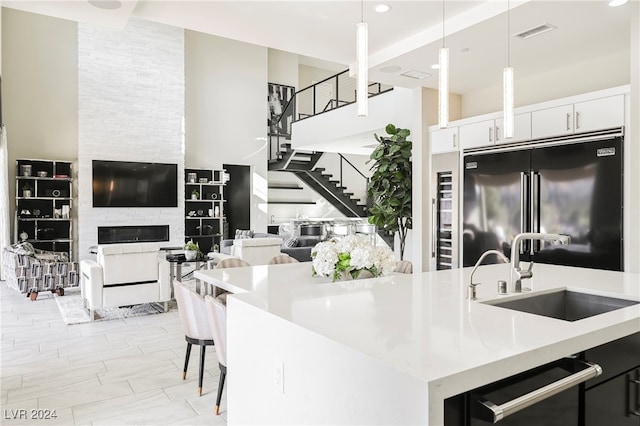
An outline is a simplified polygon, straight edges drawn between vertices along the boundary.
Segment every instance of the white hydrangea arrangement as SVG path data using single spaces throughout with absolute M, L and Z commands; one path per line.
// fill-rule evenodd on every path
M 316 244 L 311 253 L 313 275 L 332 277 L 334 282 L 345 273 L 356 279 L 362 271 L 367 271 L 375 277 L 392 272 L 396 263 L 394 254 L 388 246 L 374 246 L 368 237 L 361 235 L 349 235 L 339 239 L 334 239 Z

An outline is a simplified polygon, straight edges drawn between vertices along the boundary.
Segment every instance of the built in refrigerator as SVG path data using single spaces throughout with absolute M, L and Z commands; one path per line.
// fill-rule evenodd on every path
M 463 159 L 462 261 L 464 266 L 473 266 L 485 250 L 498 249 L 510 258 L 512 241 L 516 234 L 523 232 L 540 232 L 564 234 L 571 236 L 571 245 L 557 245 L 536 241 L 525 244 L 521 258 L 537 262 L 622 271 L 623 261 L 622 243 L 623 135 L 618 131 L 592 135 L 587 138 L 543 142 L 532 145 L 509 147 L 498 151 L 466 153 Z M 485 263 L 497 263 L 497 256 L 488 256 Z

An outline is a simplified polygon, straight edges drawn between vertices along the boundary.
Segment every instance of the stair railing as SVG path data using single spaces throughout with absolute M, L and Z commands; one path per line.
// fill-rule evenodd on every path
M 340 159 L 339 166 L 339 183 L 341 187 L 346 187 L 343 183 L 343 164 L 345 163 L 349 166 L 356 172 L 365 179 L 365 190 L 368 190 L 370 178 L 365 175 L 352 163 L 346 158 L 342 154 L 338 153 Z
M 356 79 L 349 76 L 349 71 L 346 70 L 320 81 L 296 92 L 294 96 L 297 104 L 297 112 L 295 121 L 298 121 L 351 104 L 356 102 Z M 369 97 L 375 96 L 393 90 L 394 87 L 375 82 L 368 85 L 368 93 Z

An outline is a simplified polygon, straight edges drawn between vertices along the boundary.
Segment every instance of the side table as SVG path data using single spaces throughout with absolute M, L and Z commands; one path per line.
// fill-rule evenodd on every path
M 170 274 L 171 294 L 171 298 L 174 299 L 174 294 L 173 285 L 175 280 L 182 282 L 184 278 L 192 275 L 195 270 L 198 270 L 207 265 L 208 258 L 203 254 L 192 261 L 187 261 L 184 257 L 184 255 L 168 255 L 167 260 L 170 264 Z M 192 264 L 194 269 L 183 275 L 183 267 L 191 266 Z

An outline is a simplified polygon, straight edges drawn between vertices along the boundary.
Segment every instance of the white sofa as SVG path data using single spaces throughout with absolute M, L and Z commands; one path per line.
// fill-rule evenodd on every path
M 89 260 L 80 261 L 81 279 L 81 293 L 86 303 L 93 321 L 96 309 L 107 307 L 116 307 L 155 302 L 163 302 L 165 311 L 167 310 L 167 302 L 171 299 L 170 266 L 157 243 L 132 243 L 128 244 L 111 244 L 98 246 L 97 261 Z
M 270 259 L 280 254 L 283 241 L 281 238 L 247 238 L 245 239 L 235 239 L 231 248 L 231 255 L 238 257 L 246 261 L 252 265 L 260 265 L 267 264 Z

